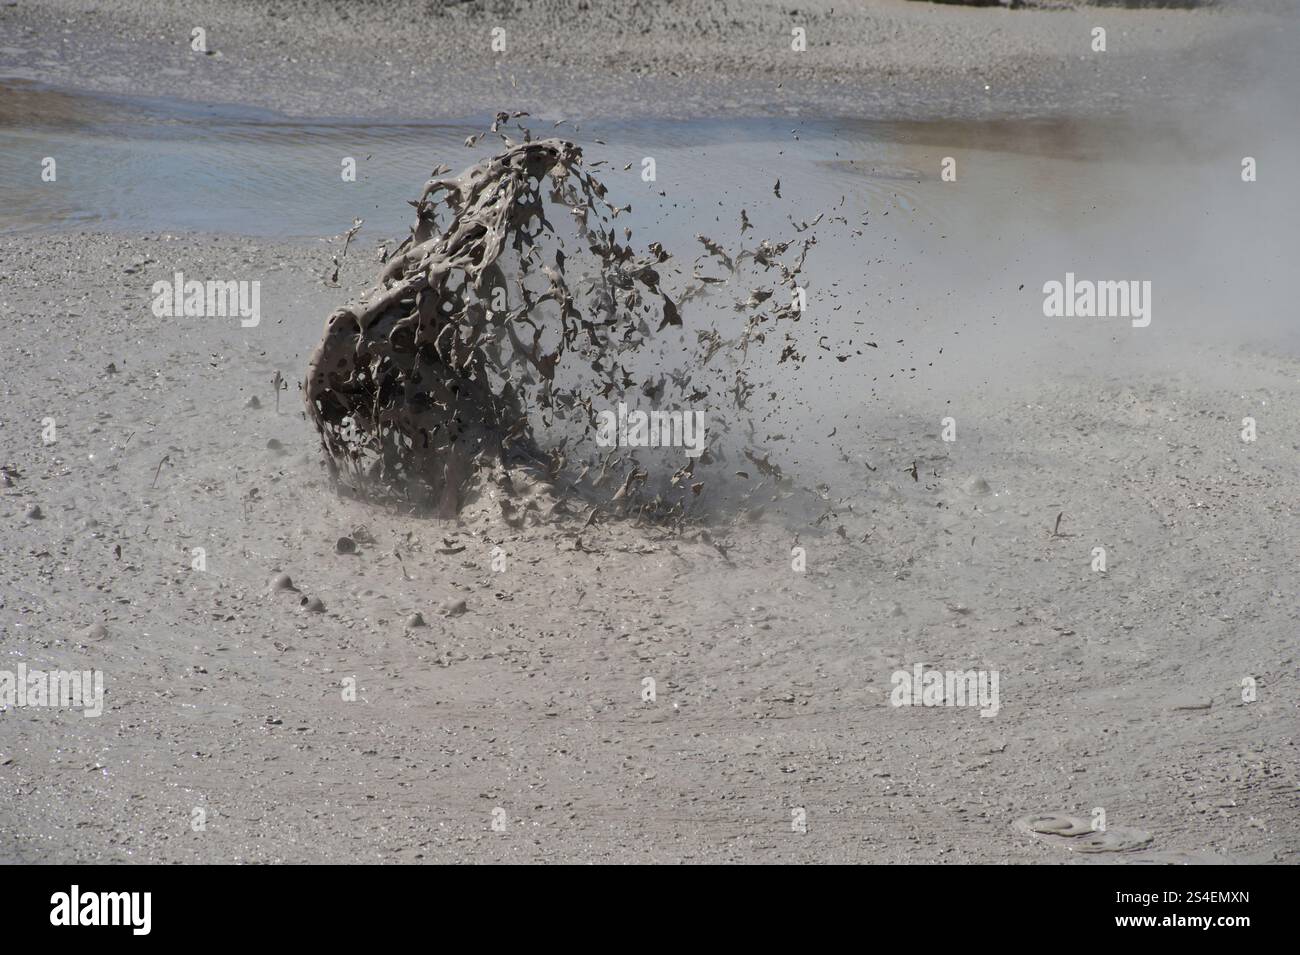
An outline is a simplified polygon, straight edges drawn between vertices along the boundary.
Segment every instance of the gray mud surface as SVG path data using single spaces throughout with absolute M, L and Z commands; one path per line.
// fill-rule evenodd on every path
M 567 3 L 520 4 L 500 22 L 534 38 L 509 65 L 490 56 L 491 5 L 283 4 L 21 3 L 0 9 L 0 73 L 15 81 L 331 116 L 456 120 L 504 108 L 621 117 L 606 158 L 595 130 L 562 133 L 603 159 L 612 203 L 631 202 L 640 242 L 662 222 L 689 261 L 696 231 L 729 243 L 784 237 L 846 197 L 843 224 L 824 219 L 806 271 L 813 302 L 795 344 L 808 361 L 754 366 L 759 438 L 782 449 L 801 504 L 715 508 L 684 524 L 553 511 L 552 488 L 493 485 L 449 521 L 337 492 L 297 386 L 328 316 L 369 289 L 399 234 L 371 224 L 342 252 L 350 217 L 315 232 L 164 227 L 130 194 L 118 209 L 84 185 L 98 131 L 74 122 L 68 215 L 34 202 L 0 225 L 0 666 L 100 668 L 106 675 L 105 715 L 18 706 L 0 710 L 0 862 L 456 862 L 1295 863 L 1300 852 L 1296 703 L 1300 345 L 1287 281 L 1296 248 L 1292 136 L 1267 118 L 1289 88 L 1250 44 L 1285 22 L 1291 5 L 1220 4 L 1199 10 L 986 10 L 905 2 L 800 4 L 815 29 L 847 37 L 806 68 L 784 62 L 789 23 L 779 4 L 603 5 L 584 19 Z M 1153 324 L 1043 318 L 1040 284 L 1069 270 L 1156 283 Z M 150 287 L 174 274 L 261 281 L 261 322 L 156 316 Z M 891 706 L 891 674 L 917 666 L 1000 672 L 1000 708 Z M 694 115 L 715 140 L 664 147 L 655 189 L 617 169 L 651 151 L 664 114 Z M 790 113 L 799 121 L 842 117 L 830 132 L 762 131 L 728 146 L 707 118 Z M 0 146 L 0 168 L 38 170 L 51 130 L 0 111 L 18 146 Z M 1112 24 L 1113 70 L 1062 51 L 1099 15 Z M 405 222 L 422 179 L 380 190 Z M 463 169 L 479 156 L 440 142 L 426 163 Z M 752 463 L 729 457 L 727 487 L 744 490 L 760 476 Z M 215 55 L 194 59 L 184 39 L 206 21 Z M 886 118 L 934 122 L 879 137 L 868 124 Z M 1261 156 L 1260 182 L 1239 181 L 1240 156 Z M 958 156 L 958 183 L 937 181 L 940 159 Z M 1240 440 L 1244 417 L 1258 420 L 1257 441 Z

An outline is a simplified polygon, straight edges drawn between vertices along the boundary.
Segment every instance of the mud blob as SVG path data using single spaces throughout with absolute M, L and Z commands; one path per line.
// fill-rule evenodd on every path
M 271 592 L 279 592 L 286 591 L 297 592 L 298 588 L 294 585 L 290 576 L 285 573 L 278 573 L 271 578 L 269 582 L 268 587 Z
M 560 395 L 554 383 L 556 366 L 566 353 L 580 350 L 598 376 L 613 385 L 617 369 L 615 339 L 642 318 L 643 295 L 660 300 L 663 324 L 681 324 L 674 305 L 659 290 L 653 259 L 639 257 L 618 242 L 611 223 L 618 210 L 604 201 L 605 189 L 581 169 L 581 149 L 571 142 L 551 138 L 514 144 L 502 135 L 508 149 L 453 178 L 431 177 L 415 204 L 417 219 L 410 235 L 383 268 L 377 284 L 360 303 L 336 310 L 327 320 L 324 336 L 310 357 L 304 387 L 305 400 L 335 479 L 346 470 L 414 502 L 435 505 L 442 516 L 455 515 L 478 468 L 486 464 L 529 464 L 547 473 L 554 464 L 534 444 L 528 410 L 583 406 L 583 395 Z M 545 262 L 536 242 L 555 230 L 546 213 L 558 207 L 572 219 L 598 264 L 597 274 L 584 276 L 584 290 L 575 293 L 566 282 L 564 251 Z M 525 279 L 541 276 L 547 286 L 539 290 Z M 508 254 L 511 277 L 497 260 Z

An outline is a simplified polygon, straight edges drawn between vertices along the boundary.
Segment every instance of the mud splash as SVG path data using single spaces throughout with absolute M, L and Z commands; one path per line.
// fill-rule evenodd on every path
M 765 242 L 732 255 L 706 235 L 697 237 L 709 259 L 725 267 L 726 276 L 704 276 L 696 266 L 675 300 L 665 289 L 665 263 L 681 278 L 670 253 L 655 241 L 638 253 L 626 227 L 621 241 L 614 221 L 631 207 L 613 205 L 604 186 L 584 168 L 581 147 L 559 138 L 511 140 L 500 126 L 525 114 L 499 113 L 490 130 L 502 138 L 505 150 L 451 178 L 446 167 L 436 168 L 414 204 L 417 221 L 360 303 L 334 310 L 310 359 L 303 388 L 308 413 L 318 429 L 331 473 L 344 486 L 391 495 L 449 518 L 458 513 L 486 469 L 523 470 L 553 483 L 570 467 L 569 436 L 543 451 L 534 429 L 534 414 L 548 427 L 559 418 L 579 425 L 575 448 L 593 437 L 598 427 L 597 401 L 613 402 L 631 394 L 657 407 L 674 399 L 679 408 L 726 394 L 741 412 L 752 389 L 741 366 L 720 359 L 709 372 L 721 377 L 714 389 L 692 383 L 720 350 L 746 355 L 752 343 L 765 340 L 764 323 L 798 319 L 797 308 L 773 299 L 775 288 L 751 288 L 732 307 L 747 314 L 739 337 L 728 341 L 714 328 L 697 330 L 695 344 L 682 350 L 683 367 L 639 382 L 629 370 L 633 356 L 664 330 L 684 328 L 678 304 L 731 282 L 745 260 L 792 290 L 813 238 L 805 237 L 797 260 L 788 265 L 779 258 L 794 244 Z M 708 451 L 680 466 L 651 502 L 638 493 L 651 474 L 630 452 L 616 448 L 568 479 L 569 489 L 596 491 L 618 474 L 609 504 L 680 518 L 704 486 L 694 469 L 713 460 Z M 556 225 L 569 218 L 585 252 L 577 276 Z M 766 451 L 746 449 L 745 455 L 778 489 L 786 482 Z

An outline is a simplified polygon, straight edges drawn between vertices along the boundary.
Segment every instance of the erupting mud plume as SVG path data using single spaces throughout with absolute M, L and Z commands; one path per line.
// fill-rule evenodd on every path
M 628 228 L 618 237 L 613 220 L 631 208 L 611 204 L 604 186 L 584 170 L 581 148 L 555 138 L 514 142 L 499 130 L 502 122 L 521 116 L 500 113 L 492 127 L 507 148 L 451 178 L 446 167 L 436 169 L 417 200 L 413 232 L 385 263 L 376 286 L 356 304 L 334 310 L 308 363 L 304 396 L 336 481 L 347 473 L 391 495 L 454 517 L 483 467 L 523 468 L 552 482 L 566 470 L 568 437 L 543 451 L 530 412 L 548 427 L 558 419 L 582 426 L 578 444 L 595 434 L 600 413 L 592 402 L 618 401 L 633 389 L 655 407 L 670 396 L 695 406 L 716 394 L 743 411 L 750 390 L 742 365 L 751 343 L 765 339 L 759 325 L 772 319 L 799 319 L 795 307 L 772 302 L 772 289 L 751 290 L 733 311 L 746 313 L 739 337 L 727 341 L 714 329 L 696 331 L 697 344 L 681 357 L 695 371 L 677 370 L 637 383 L 627 359 L 663 329 L 684 324 L 677 305 L 664 289 L 660 270 L 672 257 L 658 242 L 637 253 Z M 742 257 L 776 274 L 792 289 L 811 238 L 793 268 L 778 261 L 790 244 L 763 243 L 733 259 L 714 240 L 699 236 L 710 257 L 734 274 Z M 588 487 L 597 488 L 621 472 L 613 499 L 628 505 L 650 474 L 632 457 L 616 460 L 618 448 L 605 455 Z M 696 466 L 711 459 L 698 453 L 672 476 L 671 486 L 683 490 L 674 502 L 656 496 L 655 509 L 680 516 L 687 489 L 698 497 L 704 484 L 693 480 Z M 570 216 L 592 264 L 575 270 L 549 216 Z M 709 369 L 727 380 L 711 390 L 691 381 L 726 344 L 737 358 Z M 731 279 L 702 276 L 697 269 L 678 298 L 683 301 Z M 779 486 L 780 469 L 750 454 Z M 594 468 L 589 466 L 570 484 L 576 489 Z M 570 375 L 556 378 L 562 363 Z

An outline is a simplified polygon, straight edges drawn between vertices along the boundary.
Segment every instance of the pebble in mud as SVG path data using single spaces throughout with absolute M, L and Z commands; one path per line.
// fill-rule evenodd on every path
M 456 598 L 449 598 L 442 603 L 441 608 L 443 614 L 449 617 L 458 616 L 467 612 L 467 604 L 464 599 Z
M 337 539 L 335 547 L 336 554 L 354 554 L 357 550 L 356 542 L 351 537 L 343 536 Z
M 305 612 L 314 613 L 321 613 L 325 612 L 325 606 L 322 600 L 318 597 L 308 598 L 304 597 L 301 605 Z
M 412 629 L 426 627 L 427 625 L 422 615 L 418 612 L 414 612 L 407 618 L 406 625 L 406 629 Z
M 25 510 L 25 517 L 30 520 L 36 520 L 43 519 L 44 515 L 41 507 L 37 504 L 33 504 Z
M 280 573 L 273 576 L 269 583 L 269 588 L 272 592 L 289 591 L 297 592 L 298 588 L 293 583 L 290 577 L 287 573 Z

